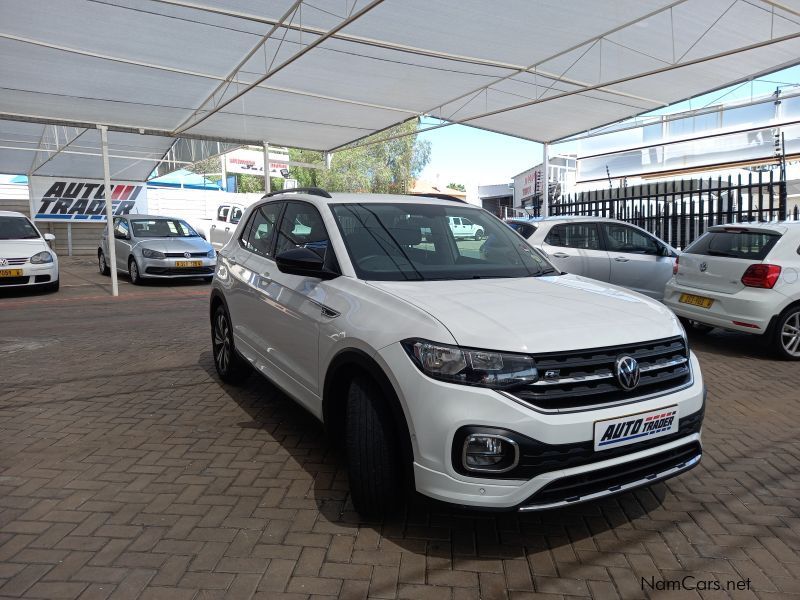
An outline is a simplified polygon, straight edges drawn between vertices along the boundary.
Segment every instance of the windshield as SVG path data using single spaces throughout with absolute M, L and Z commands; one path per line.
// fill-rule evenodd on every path
M 0 216 L 0 240 L 37 239 L 41 238 L 39 232 L 26 217 L 8 216 Z
M 399 204 L 368 203 L 364 204 L 334 204 L 331 208 L 341 232 L 356 273 L 360 279 L 390 281 L 495 278 L 515 278 L 557 273 L 539 252 L 533 249 L 508 227 L 485 211 L 463 205 Z
M 131 222 L 134 237 L 141 238 L 158 238 L 181 237 L 195 237 L 199 235 L 184 221 L 176 219 L 132 219 Z

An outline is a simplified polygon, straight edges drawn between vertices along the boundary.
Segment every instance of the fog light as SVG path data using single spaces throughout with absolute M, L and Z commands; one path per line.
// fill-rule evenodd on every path
M 519 459 L 519 448 L 516 442 L 506 437 L 494 434 L 485 434 L 475 433 L 467 436 L 463 444 L 462 463 L 464 468 L 468 471 L 502 473 L 510 470 L 517 466 Z

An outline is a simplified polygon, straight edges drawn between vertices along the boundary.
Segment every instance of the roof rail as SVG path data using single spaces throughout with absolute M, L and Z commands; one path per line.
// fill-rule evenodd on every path
M 416 196 L 433 198 L 454 201 L 462 203 L 467 203 L 466 200 L 457 197 L 452 195 L 441 193 L 412 193 L 408 195 Z
M 299 188 L 294 188 L 279 190 L 265 194 L 262 199 L 271 197 L 287 193 L 306 193 L 311 195 L 315 195 L 327 198 L 333 198 L 328 191 L 318 187 L 303 187 Z

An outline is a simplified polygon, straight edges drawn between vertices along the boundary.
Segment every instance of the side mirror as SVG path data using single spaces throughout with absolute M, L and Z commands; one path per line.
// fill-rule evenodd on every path
M 118 239 L 130 240 L 130 234 L 122 234 L 116 231 L 115 230 L 114 236 L 117 240 Z
M 324 260 L 315 252 L 307 248 L 293 248 L 282 252 L 274 257 L 279 270 L 284 273 L 327 280 L 335 278 L 339 276 L 339 274 L 324 267 Z
M 43 236 L 44 240 L 48 242 L 54 241 L 56 238 L 54 234 L 50 233 L 45 233 Z

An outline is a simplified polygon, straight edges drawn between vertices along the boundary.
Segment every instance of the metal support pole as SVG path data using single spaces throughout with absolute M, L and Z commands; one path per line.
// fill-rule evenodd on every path
M 267 141 L 263 141 L 264 165 L 264 179 L 265 193 L 271 193 L 270 174 L 269 146 L 269 144 Z
M 113 221 L 112 198 L 111 200 L 112 190 L 110 180 L 110 171 L 108 151 L 108 126 L 98 125 L 101 135 L 101 140 L 104 180 L 104 193 L 107 224 L 107 235 L 109 255 L 109 266 L 111 275 L 112 287 L 112 296 L 119 296 L 118 284 L 116 254 Z
M 31 221 L 35 223 L 35 218 L 36 210 L 34 197 L 32 187 L 32 175 L 30 172 L 27 174 L 28 184 L 29 208 Z
M 540 213 L 541 217 L 545 218 L 549 216 L 549 158 L 548 154 L 549 150 L 549 143 L 543 143 L 543 172 L 542 183 L 543 187 L 541 196 L 542 202 Z
M 71 222 L 67 222 L 67 244 L 68 256 L 72 257 L 73 253 L 72 229 Z

